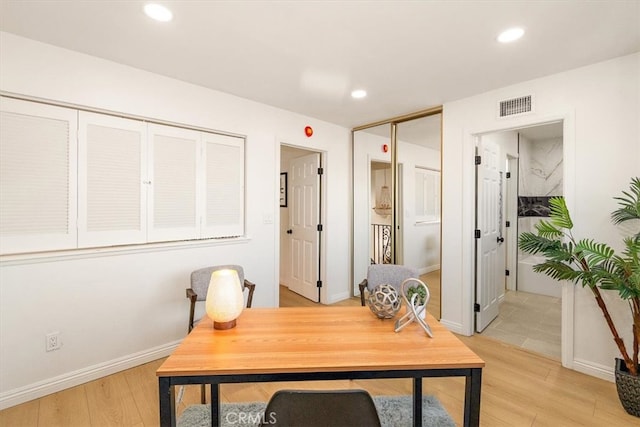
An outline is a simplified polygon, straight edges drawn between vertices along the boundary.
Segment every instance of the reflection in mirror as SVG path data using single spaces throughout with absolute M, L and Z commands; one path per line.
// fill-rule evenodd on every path
M 358 291 L 358 285 L 366 276 L 368 266 L 373 263 L 392 263 L 391 244 L 391 205 L 387 210 L 384 205 L 388 203 L 384 197 L 383 187 L 387 186 L 389 190 L 389 206 L 393 198 L 392 189 L 391 158 L 389 124 L 355 132 L 353 136 L 354 163 L 353 168 L 354 225 L 353 260 L 354 296 Z
M 394 197 L 391 157 L 392 147 L 390 123 L 356 131 L 353 135 L 354 231 L 353 236 L 353 264 L 354 296 L 358 291 L 356 284 L 366 277 L 367 268 L 370 264 L 395 263 L 416 268 L 432 293 L 428 311 L 438 319 L 440 318 L 440 237 L 441 124 L 441 113 L 404 122 L 397 123 L 397 193 Z M 392 212 L 394 200 L 397 205 L 395 222 L 397 230 L 392 232 Z M 391 206 L 387 207 L 387 187 L 390 193 Z
M 427 284 L 431 293 L 428 312 L 440 319 L 440 263 L 441 231 L 440 217 L 441 207 L 440 183 L 441 179 L 441 113 L 400 123 L 397 125 L 398 155 L 398 163 L 403 166 L 398 169 L 399 181 L 402 185 L 399 196 L 402 201 L 401 217 L 399 223 L 403 224 L 402 230 L 398 238 L 399 244 L 398 251 L 402 253 L 403 263 L 418 269 L 421 280 Z
M 372 161 L 370 164 L 370 172 L 371 180 L 370 184 L 371 198 L 374 202 L 373 212 L 370 213 L 370 222 L 371 226 L 369 247 L 370 247 L 371 264 L 388 264 L 392 263 L 391 249 L 391 218 L 392 204 L 390 187 L 391 185 L 391 166 L 389 162 Z

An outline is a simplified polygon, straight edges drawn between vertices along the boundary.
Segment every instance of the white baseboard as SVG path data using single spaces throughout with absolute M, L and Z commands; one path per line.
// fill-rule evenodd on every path
M 50 394 L 113 374 L 117 372 L 168 356 L 177 347 L 181 340 L 129 355 L 85 368 L 81 369 L 5 392 L 0 394 L 0 410 L 5 409 Z
M 344 292 L 333 295 L 332 296 L 327 302 L 327 304 L 332 304 L 340 301 L 345 300 L 350 298 L 350 294 L 347 290 L 347 292 Z
M 611 367 L 595 364 L 592 362 L 587 361 L 578 359 L 573 359 L 573 369 L 579 372 L 612 382 L 615 382 L 615 378 L 614 369 Z
M 437 265 L 426 266 L 428 267 L 423 267 L 418 269 L 418 273 L 421 275 L 429 273 L 435 271 L 440 270 L 440 264 L 435 264 Z
M 440 323 L 452 332 L 457 334 L 466 335 L 462 332 L 463 330 L 462 325 L 459 323 L 448 321 L 446 319 L 440 318 Z

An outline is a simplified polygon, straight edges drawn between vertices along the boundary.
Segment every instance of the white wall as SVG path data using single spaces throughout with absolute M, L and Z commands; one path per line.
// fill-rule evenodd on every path
M 188 304 L 184 291 L 189 284 L 189 272 L 202 266 L 224 263 L 237 263 L 244 266 L 247 278 L 257 283 L 253 306 L 276 306 L 278 292 L 279 210 L 278 197 L 280 142 L 301 146 L 325 153 L 326 203 L 324 245 L 327 254 L 324 272 L 323 300 L 331 301 L 344 297 L 349 281 L 349 247 L 343 243 L 350 232 L 350 204 L 348 184 L 350 177 L 350 134 L 348 129 L 179 81 L 100 59 L 21 38 L 7 33 L 0 34 L 0 91 L 246 135 L 246 239 L 226 242 L 188 243 L 117 250 L 110 249 L 0 258 L 0 409 L 168 354 L 175 344 L 186 335 Z M 57 351 L 45 353 L 44 336 L 51 331 L 60 331 L 63 348 Z M 304 136 L 304 125 L 314 126 L 313 138 Z
M 473 152 L 474 134 L 521 127 L 532 124 L 563 119 L 565 181 L 563 190 L 575 224 L 574 235 L 589 237 L 621 248 L 620 232 L 610 223 L 609 215 L 617 207 L 613 197 L 627 188 L 631 177 L 640 175 L 640 54 L 631 55 L 508 87 L 444 105 L 443 152 L 443 232 L 442 281 L 449 285 L 442 288 L 442 321 L 452 329 L 465 334 L 472 334 L 474 179 Z M 617 350 L 601 314 L 590 293 L 578 287 L 572 299 L 574 312 L 568 323 L 573 330 L 573 354 L 567 364 L 579 370 L 604 377 L 610 377 Z M 531 93 L 535 98 L 535 113 L 498 120 L 495 108 L 499 100 L 520 96 Z M 619 331 L 631 346 L 631 318 L 627 305 L 607 296 L 611 301 L 612 317 L 619 322 Z

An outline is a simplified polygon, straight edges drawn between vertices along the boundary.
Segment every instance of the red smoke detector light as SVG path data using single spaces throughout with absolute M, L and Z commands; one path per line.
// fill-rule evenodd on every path
M 313 130 L 311 126 L 306 126 L 304 130 L 305 134 L 307 137 L 311 137 L 313 134 Z

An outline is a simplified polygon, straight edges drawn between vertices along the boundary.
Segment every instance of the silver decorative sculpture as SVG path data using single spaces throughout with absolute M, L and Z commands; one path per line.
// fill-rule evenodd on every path
M 396 315 L 400 308 L 402 300 L 400 298 L 399 294 L 393 286 L 386 284 L 380 284 L 369 294 L 368 301 L 368 305 L 372 312 L 378 317 L 384 319 L 391 319 Z
M 395 322 L 395 332 L 398 332 L 406 326 L 414 321 L 416 321 L 425 331 L 429 337 L 433 337 L 433 334 L 429 326 L 422 316 L 423 312 L 426 312 L 426 307 L 430 298 L 430 293 L 426 284 L 420 280 L 415 278 L 409 278 L 402 282 L 401 286 L 400 286 L 402 298 L 405 302 L 407 307 L 407 313 Z M 417 293 L 413 294 L 409 300 L 407 292 L 410 287 L 423 287 L 426 291 L 426 296 L 424 304 L 418 307 L 414 304 L 419 296 Z

